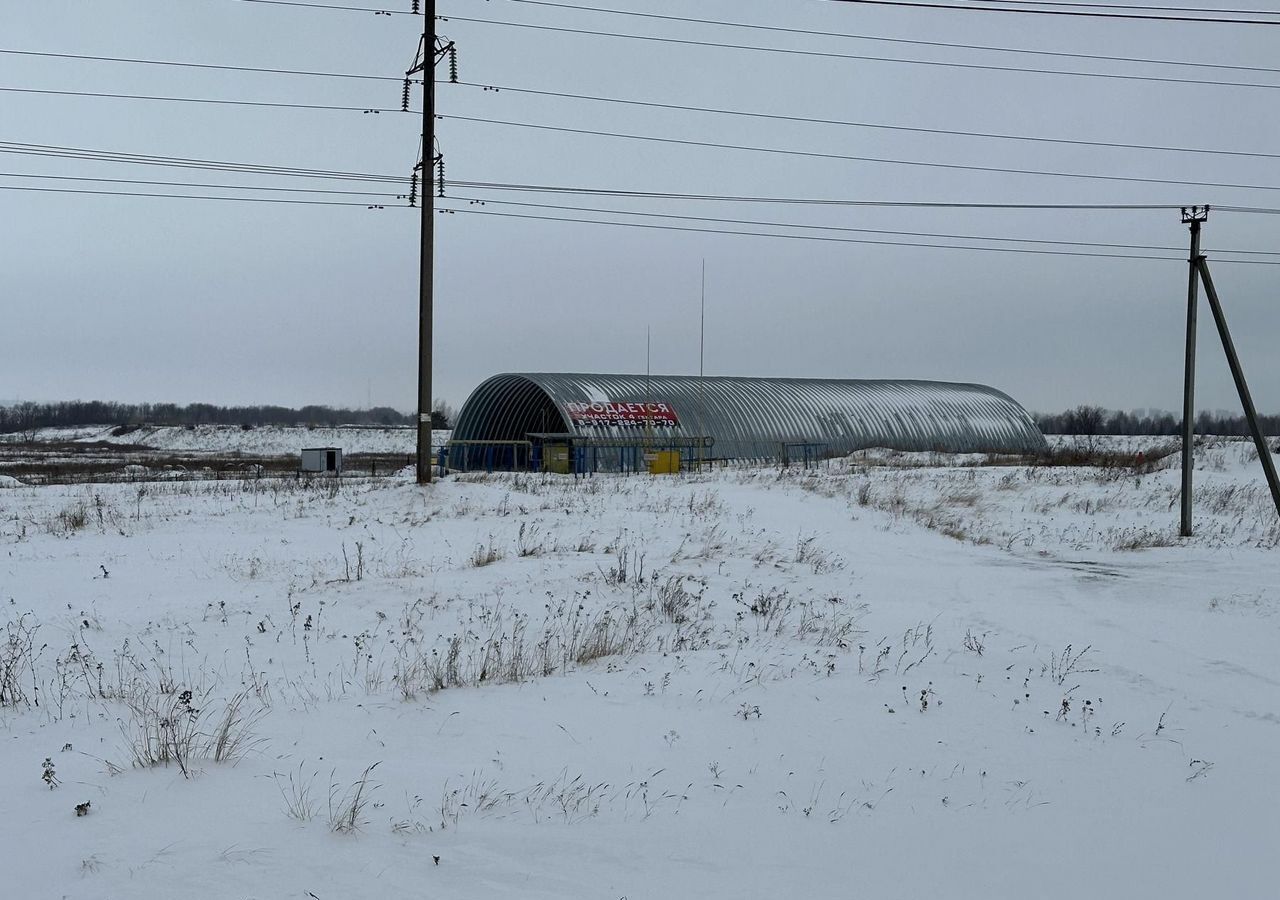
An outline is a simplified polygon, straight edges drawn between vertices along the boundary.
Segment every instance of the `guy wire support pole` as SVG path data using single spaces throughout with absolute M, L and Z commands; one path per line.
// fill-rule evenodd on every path
M 1191 237 L 1189 260 L 1187 324 L 1185 357 L 1182 435 L 1181 526 L 1181 536 L 1186 537 L 1192 536 L 1194 411 L 1194 396 L 1196 353 L 1198 288 L 1199 281 L 1198 262 L 1200 255 L 1200 235 L 1202 222 L 1207 221 L 1209 209 L 1207 205 L 1202 207 L 1182 208 L 1182 222 L 1189 225 Z
M 1233 377 L 1278 514 L 1280 514 L 1280 484 L 1269 447 L 1260 427 L 1252 398 L 1226 322 L 1225 317 L 1204 256 L 1197 256 L 1196 267 L 1203 282 L 1206 293 Z
M 416 479 L 418 484 L 429 484 L 432 480 L 431 462 L 432 416 L 433 263 L 434 193 L 431 184 L 435 158 L 434 117 L 434 71 L 436 56 L 436 0 L 427 0 L 424 4 L 421 68 L 423 83 L 422 189 L 421 196 L 420 253 L 419 366 L 418 378 Z

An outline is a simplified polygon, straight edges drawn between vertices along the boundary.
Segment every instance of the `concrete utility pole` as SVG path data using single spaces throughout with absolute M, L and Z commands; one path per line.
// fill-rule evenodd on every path
M 1254 442 L 1278 514 L 1280 514 L 1280 479 L 1277 474 L 1271 452 L 1258 420 L 1256 409 L 1228 328 L 1224 313 L 1205 258 L 1201 255 L 1196 261 L 1198 273 L 1202 279 L 1223 347 Z
M 1182 210 L 1182 222 L 1190 226 L 1191 241 L 1190 245 L 1186 345 L 1185 356 L 1182 442 L 1181 535 L 1186 538 L 1192 535 L 1193 459 L 1194 421 L 1194 392 L 1196 357 L 1198 289 L 1200 276 L 1198 266 L 1200 255 L 1200 236 L 1202 223 L 1207 220 L 1209 209 L 1208 205 Z
M 423 124 L 421 173 L 420 277 L 418 404 L 416 474 L 418 484 L 429 484 L 432 479 L 431 451 L 432 427 L 433 256 L 434 234 L 434 192 L 432 182 L 435 163 L 434 107 L 434 71 L 436 56 L 436 0 L 425 0 L 421 58 L 408 75 L 420 72 L 423 79 Z
M 1192 536 L 1192 456 L 1194 401 L 1195 353 L 1198 286 L 1203 284 L 1248 425 L 1278 514 L 1280 514 L 1280 481 L 1245 378 L 1206 259 L 1200 252 L 1200 233 L 1202 223 L 1207 220 L 1209 206 L 1182 208 L 1182 222 L 1190 226 L 1191 244 L 1189 263 L 1188 308 L 1188 322 L 1184 392 L 1181 516 L 1181 535 L 1187 537 Z

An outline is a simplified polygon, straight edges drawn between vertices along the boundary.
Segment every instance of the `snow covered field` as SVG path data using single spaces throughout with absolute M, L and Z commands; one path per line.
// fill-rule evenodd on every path
M 95 426 L 39 429 L 35 434 L 37 442 L 99 442 L 120 445 L 140 445 L 159 450 L 177 452 L 241 453 L 252 455 L 281 455 L 296 454 L 304 447 L 340 447 L 347 453 L 395 453 L 414 454 L 416 446 L 416 431 L 408 427 L 315 427 L 263 426 L 245 430 L 238 426 L 203 425 L 189 428 L 180 426 L 143 426 L 119 435 L 113 434 L 115 426 Z M 449 431 L 434 431 L 433 445 L 441 445 L 448 439 Z M 0 442 L 14 442 L 23 438 L 21 434 L 0 435 Z
M 91 898 L 629 897 L 1274 897 L 1280 822 L 1280 585 L 1275 561 L 1280 535 L 1249 444 L 1213 442 L 1199 453 L 1197 538 L 1178 539 L 1174 460 L 1144 472 L 1074 467 L 899 466 L 858 458 L 813 471 L 741 470 L 675 477 L 456 476 L 424 490 L 399 479 L 308 485 L 282 480 L 0 488 L 0 735 L 0 837 L 8 896 Z

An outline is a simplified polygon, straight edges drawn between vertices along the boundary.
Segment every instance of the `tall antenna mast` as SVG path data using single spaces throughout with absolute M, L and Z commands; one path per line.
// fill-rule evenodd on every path
M 652 396 L 650 379 L 651 375 L 651 367 L 650 363 L 651 357 L 651 326 L 646 325 L 646 386 L 645 411 L 646 433 L 651 435 L 652 431 L 652 415 L 649 410 L 652 403 Z
M 651 326 L 646 325 L 646 400 L 651 399 L 651 389 L 650 385 L 651 369 Z
M 704 374 L 705 329 L 705 297 L 706 275 L 706 262 L 705 257 L 702 259 L 701 282 L 701 304 L 700 327 L 700 354 L 699 377 L 702 378 Z

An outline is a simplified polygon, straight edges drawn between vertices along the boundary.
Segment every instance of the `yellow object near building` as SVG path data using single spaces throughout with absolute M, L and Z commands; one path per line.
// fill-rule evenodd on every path
M 678 474 L 681 467 L 681 455 L 679 451 L 659 451 L 651 454 L 647 454 L 650 474 L 656 475 L 661 474 Z
M 543 471 L 559 474 L 569 474 L 570 468 L 570 448 L 566 445 L 546 445 L 543 449 Z

